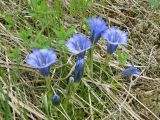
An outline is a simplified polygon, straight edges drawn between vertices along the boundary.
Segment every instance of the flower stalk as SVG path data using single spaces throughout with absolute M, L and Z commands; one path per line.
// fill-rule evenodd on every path
M 46 86 L 46 92 L 48 100 L 50 99 L 52 95 L 52 91 L 51 78 L 49 76 L 45 78 Z
M 93 78 L 93 59 L 94 47 L 94 43 L 92 43 L 92 47 L 89 51 L 89 67 L 90 69 L 89 74 L 92 80 Z

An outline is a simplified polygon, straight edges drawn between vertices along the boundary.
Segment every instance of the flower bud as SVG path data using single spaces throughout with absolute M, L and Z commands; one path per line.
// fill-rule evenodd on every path
M 52 97 L 52 101 L 53 105 L 58 106 L 60 103 L 60 96 L 56 95 L 53 95 Z

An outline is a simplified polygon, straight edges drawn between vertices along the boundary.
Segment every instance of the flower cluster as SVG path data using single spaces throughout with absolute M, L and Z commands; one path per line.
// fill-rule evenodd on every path
M 74 79 L 75 82 L 79 82 L 81 79 L 83 75 L 84 64 L 84 60 L 85 52 L 92 47 L 91 45 L 91 41 L 89 41 L 89 39 L 83 34 L 74 34 L 73 37 L 68 40 L 65 44 L 68 48 L 70 52 L 76 55 L 77 55 L 77 59 L 75 68 Z
M 71 53 L 77 56 L 76 64 L 75 68 L 74 77 L 75 82 L 79 82 L 81 79 L 83 75 L 84 65 L 85 61 L 84 59 L 86 51 L 92 48 L 92 44 L 94 43 L 95 44 L 97 43 L 101 36 L 107 41 L 107 51 L 110 55 L 111 54 L 115 52 L 118 45 L 126 45 L 127 43 L 127 37 L 128 33 L 120 30 L 118 27 L 113 26 L 109 28 L 107 27 L 107 23 L 100 17 L 96 18 L 89 18 L 88 21 L 90 28 L 90 39 L 87 38 L 86 35 L 85 35 L 81 33 L 79 34 L 75 33 L 65 44 L 65 45 L 69 50 Z M 55 54 L 53 49 L 47 50 L 49 49 L 43 49 L 37 50 L 39 49 L 33 49 L 33 53 L 30 54 L 25 60 L 26 63 L 38 69 L 38 70 L 42 75 L 47 76 L 49 73 L 50 65 L 54 63 L 58 60 L 56 55 Z M 128 76 L 134 74 L 140 74 L 136 68 L 132 65 L 131 67 L 127 69 L 122 72 L 122 76 Z
M 84 71 L 85 57 L 86 50 L 93 49 L 92 45 L 96 44 L 101 37 L 105 40 L 107 41 L 107 53 L 112 54 L 115 52 L 119 44 L 120 45 L 126 45 L 127 43 L 127 41 L 128 33 L 121 30 L 117 27 L 113 26 L 109 28 L 108 27 L 106 22 L 100 17 L 96 18 L 89 18 L 88 21 L 90 28 L 90 37 L 88 40 L 87 36 L 81 33 L 80 34 L 74 33 L 73 36 L 66 41 L 65 45 L 72 54 L 76 55 L 76 64 L 74 74 L 74 82 L 80 82 L 83 76 Z M 25 60 L 26 63 L 32 66 L 37 69 L 42 75 L 47 76 L 49 75 L 50 65 L 54 63 L 58 60 L 56 55 L 53 49 L 43 49 L 37 50 L 39 49 L 33 49 L 33 53 L 30 54 Z M 141 74 L 136 67 L 132 64 L 130 67 L 122 71 L 122 72 L 121 76 L 124 77 L 130 76 L 134 74 L 140 75 Z M 59 105 L 60 101 L 60 97 L 57 95 L 56 95 L 52 97 L 52 101 L 54 105 Z

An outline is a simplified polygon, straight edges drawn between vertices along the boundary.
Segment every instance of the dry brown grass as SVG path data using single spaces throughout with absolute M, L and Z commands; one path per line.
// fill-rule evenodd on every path
M 119 89 L 115 88 L 112 84 L 110 84 L 105 81 L 101 80 L 101 78 L 92 80 L 88 78 L 83 78 L 83 84 L 87 87 L 90 92 L 87 94 L 89 98 L 89 102 L 85 101 L 82 97 L 77 94 L 74 96 L 71 102 L 77 106 L 81 108 L 85 108 L 86 106 L 90 109 L 85 111 L 89 116 L 83 119 L 89 119 L 93 120 L 96 119 L 94 115 L 95 112 L 99 114 L 102 117 L 97 119 L 104 120 L 110 119 L 117 120 L 160 120 L 160 25 L 160 10 L 156 10 L 151 8 L 148 3 L 144 0 L 107 0 L 106 4 L 102 5 L 100 1 L 95 2 L 92 11 L 88 11 L 88 14 L 96 15 L 101 16 L 108 22 L 109 26 L 115 25 L 128 32 L 129 34 L 129 38 L 127 47 L 121 47 L 122 51 L 126 53 L 128 57 L 128 62 L 127 66 L 133 61 L 143 73 L 143 76 L 135 76 L 128 79 L 123 79 L 112 77 L 112 80 L 122 87 Z M 38 120 L 46 118 L 40 109 L 40 106 L 38 100 L 42 94 L 38 94 L 42 89 L 37 86 L 38 82 L 44 81 L 36 74 L 40 81 L 33 81 L 28 77 L 26 75 L 20 75 L 19 79 L 16 84 L 12 84 L 8 85 L 8 81 L 12 81 L 10 76 L 12 68 L 13 70 L 16 65 L 9 60 L 7 50 L 15 47 L 16 46 L 20 46 L 23 59 L 28 53 L 28 51 L 23 42 L 19 38 L 15 37 L 16 25 L 12 32 L 6 28 L 2 22 L 0 25 L 0 65 L 6 72 L 5 76 L 0 77 L 0 81 L 3 87 L 5 92 L 8 93 L 11 100 L 9 103 L 13 111 L 13 115 L 20 114 L 20 108 L 24 108 L 27 112 L 27 115 L 32 119 L 36 119 Z M 1 9 L 6 12 L 13 13 L 19 11 L 24 7 L 22 1 L 22 6 L 15 1 L 11 0 L 10 3 L 3 0 L 0 0 L 0 5 L 4 5 Z M 101 40 L 98 45 L 103 49 L 97 50 L 94 60 L 99 63 L 103 60 L 103 54 L 105 54 L 105 45 Z M 80 25 L 79 18 L 72 18 L 66 14 L 65 18 L 66 20 L 65 25 L 74 24 L 78 28 Z M 110 66 L 120 72 L 123 68 L 119 66 L 117 60 L 113 59 L 111 63 L 110 61 Z M 24 64 L 24 61 L 21 61 L 20 69 L 24 71 L 31 71 L 35 74 L 37 72 Z M 103 107 L 102 109 L 98 109 L 95 104 L 92 103 L 92 98 L 89 96 L 93 96 Z M 70 118 L 64 109 L 62 105 L 60 109 L 58 109 L 66 119 L 70 119 Z M 25 85 L 22 90 L 18 88 L 15 93 L 11 86 L 17 86 L 19 85 Z M 28 93 L 27 88 L 32 88 L 35 87 L 31 92 L 32 95 L 37 94 L 32 98 L 27 96 Z M 109 108 L 106 99 L 112 100 L 113 107 Z M 65 90 L 59 87 L 55 89 L 58 89 L 63 95 Z M 68 9 L 69 0 L 65 0 L 66 5 L 66 9 Z M 93 86 L 99 89 L 100 94 L 96 92 L 96 89 L 92 89 Z M 106 97 L 102 99 L 101 95 Z M 71 64 L 74 62 L 67 61 Z M 16 116 L 13 117 L 17 120 Z M 27 24 L 25 20 L 23 22 Z M 35 75 L 29 75 L 33 77 Z M 44 88 L 43 84 L 41 87 Z

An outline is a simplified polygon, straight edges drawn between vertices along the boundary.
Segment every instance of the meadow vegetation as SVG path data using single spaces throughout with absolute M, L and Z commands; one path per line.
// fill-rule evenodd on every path
M 160 4 L 159 0 L 0 0 L 0 120 L 60 120 L 145 120 L 160 120 Z M 94 51 L 86 51 L 84 69 L 84 73 L 80 83 L 73 84 L 74 71 L 76 64 L 76 56 L 71 54 L 65 45 L 66 41 L 73 36 L 74 33 L 84 33 L 89 39 L 90 33 L 90 25 L 87 18 L 97 18 L 100 17 L 107 23 L 107 27 L 116 26 L 120 29 L 128 33 L 128 37 L 127 44 L 118 46 L 117 50 L 111 55 L 107 54 L 107 42 L 101 37 L 94 47 Z M 33 48 L 42 49 L 48 49 L 53 48 L 58 60 L 50 68 L 50 78 L 43 76 L 32 66 L 28 65 L 25 60 L 28 55 L 32 53 Z M 133 62 L 136 68 L 142 73 L 139 75 L 134 75 L 127 77 L 121 77 L 122 71 L 130 66 Z M 55 96 L 52 99 L 50 94 L 61 96 L 60 97 L 60 102 L 56 101 L 51 103 L 52 100 L 57 100 L 59 97 Z M 50 79 L 50 83 L 46 83 L 46 79 Z M 46 95 L 46 89 L 51 93 Z M 89 55 L 93 52 L 92 56 Z

